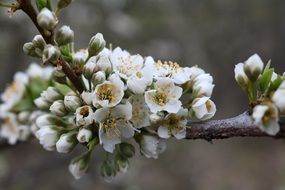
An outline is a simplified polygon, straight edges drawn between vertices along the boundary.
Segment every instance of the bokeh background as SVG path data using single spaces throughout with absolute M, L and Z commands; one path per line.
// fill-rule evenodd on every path
M 282 73 L 285 69 L 285 1 L 279 0 L 153 0 L 137 1 L 133 0 L 78 0 L 62 13 L 60 25 L 65 24 L 70 25 L 75 32 L 76 49 L 85 48 L 93 34 L 101 31 L 108 42 L 128 50 L 132 53 L 139 53 L 143 55 L 152 55 L 155 59 L 174 60 L 185 66 L 199 65 L 214 76 L 216 86 L 213 98 L 218 108 L 216 119 L 235 116 L 247 109 L 247 102 L 246 97 L 235 82 L 233 73 L 234 65 L 245 60 L 254 53 L 258 53 L 266 63 L 270 58 L 277 72 Z M 106 183 L 99 177 L 98 164 L 102 159 L 102 152 L 98 150 L 94 152 L 89 174 L 82 179 L 77 181 L 70 175 L 67 169 L 69 161 L 74 155 L 66 155 L 45 151 L 35 141 L 1 150 L 0 157 L 0 190 L 25 190 L 38 189 L 42 190 L 57 189 L 67 190 L 88 189 L 106 190 L 111 189 L 134 190 L 155 190 L 159 189 L 170 190 L 176 189 L 221 190 L 254 190 L 285 190 L 285 145 L 283 141 L 266 138 L 236 138 L 234 139 L 213 141 L 213 144 L 200 140 L 192 141 L 188 140 L 176 141 L 171 139 L 168 143 L 168 150 L 157 160 L 147 159 L 138 155 L 131 162 L 130 171 L 126 174 L 120 175 L 110 184 Z M 31 39 L 37 32 L 27 17 L 21 13 L 17 13 L 11 16 L 4 9 L 0 9 L 0 87 L 2 91 L 6 84 L 11 80 L 15 71 L 25 69 L 30 62 L 36 61 L 22 54 L 22 45 Z

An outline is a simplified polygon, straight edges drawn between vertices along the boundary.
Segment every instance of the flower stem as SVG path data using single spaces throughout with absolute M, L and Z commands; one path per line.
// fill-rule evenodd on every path
M 17 4 L 11 3 L 13 4 L 9 4 L 0 2 L 0 7 L 9 8 L 15 9 L 18 8 Z

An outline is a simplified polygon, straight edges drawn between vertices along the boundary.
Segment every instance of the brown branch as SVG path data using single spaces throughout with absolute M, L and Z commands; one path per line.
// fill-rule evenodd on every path
M 18 10 L 19 9 L 26 13 L 32 21 L 33 23 L 36 27 L 45 40 L 47 44 L 50 44 L 55 45 L 54 37 L 53 35 L 53 31 L 45 31 L 38 25 L 37 20 L 37 13 L 32 4 L 31 5 L 31 0 L 17 0 L 19 6 Z M 71 68 L 64 60 L 65 59 L 61 58 L 58 61 L 58 65 L 60 65 L 67 78 L 71 81 L 75 88 L 81 93 L 85 90 L 85 88 L 81 80 L 80 79 Z
M 256 126 L 252 124 L 252 120 L 247 111 L 239 116 L 227 119 L 219 120 L 214 120 L 206 122 L 196 123 L 188 123 L 189 127 L 187 130 L 186 139 L 203 139 L 209 141 L 216 139 L 222 139 L 236 137 L 264 137 L 281 138 L 285 138 L 285 125 L 280 123 L 281 127 L 280 132 L 275 136 L 271 136 L 263 132 Z

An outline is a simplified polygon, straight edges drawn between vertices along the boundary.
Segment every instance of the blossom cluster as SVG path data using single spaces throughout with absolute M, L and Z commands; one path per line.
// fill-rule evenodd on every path
M 261 130 L 270 135 L 275 135 L 279 132 L 280 128 L 279 122 L 280 118 L 284 117 L 285 113 L 285 73 L 282 75 L 275 73 L 273 68 L 271 68 L 271 60 L 264 68 L 264 64 L 260 57 L 256 53 L 243 63 L 237 64 L 235 68 L 235 78 L 238 83 L 241 87 L 247 94 L 251 105 L 253 106 L 252 115 L 253 123 L 258 126 Z
M 97 34 L 91 40 L 88 48 L 75 52 L 65 52 L 66 60 L 69 60 L 71 68 L 80 68 L 79 76 L 86 89 L 80 94 L 63 73 L 61 67 L 55 67 L 52 75 L 49 68 L 44 69 L 33 64 L 27 73 L 22 73 L 28 80 L 18 79 L 18 73 L 15 78 L 16 83 L 9 86 L 2 96 L 3 103 L 0 108 L 9 107 L 11 113 L 17 118 L 23 115 L 22 110 L 19 112 L 11 108 L 24 100 L 25 97 L 29 97 L 30 107 L 24 111 L 30 119 L 25 121 L 28 135 L 31 131 L 47 151 L 56 150 L 61 153 L 69 153 L 79 144 L 87 148 L 86 152 L 73 159 L 69 167 L 70 171 L 77 180 L 87 171 L 91 153 L 95 146 L 100 144 L 108 155 L 101 168 L 101 173 L 107 180 L 115 176 L 116 172 L 125 172 L 129 166 L 129 160 L 135 153 L 135 149 L 131 142 L 132 138 L 139 145 L 141 154 L 149 158 L 155 158 L 166 149 L 165 139 L 172 137 L 180 140 L 186 137 L 187 121 L 200 121 L 212 118 L 216 111 L 216 106 L 210 98 L 214 87 L 212 76 L 197 66 L 189 67 L 181 67 L 178 63 L 169 61 L 168 62 L 156 61 L 150 56 L 144 57 L 138 54 L 133 55 L 119 47 L 112 49 L 105 48 L 105 41 L 102 34 Z M 56 47 L 45 43 L 41 50 L 34 47 L 35 41 L 43 42 L 40 36 L 36 36 L 29 46 L 33 46 L 27 54 L 41 56 L 44 62 L 53 62 L 53 58 L 57 51 L 52 50 L 59 49 L 62 53 L 65 46 Z M 22 125 L 16 122 L 11 129 L 10 123 L 12 120 L 5 120 L 7 114 L 1 113 L 1 118 L 8 122 L 2 126 L 1 136 L 10 139 L 9 143 L 14 143 L 18 140 L 22 140 L 21 135 L 14 136 L 14 129 L 19 130 Z M 32 78 L 37 79 L 42 84 L 36 95 L 23 95 L 29 92 L 28 88 L 35 87 Z M 71 33 L 69 27 L 65 26 L 60 31 Z M 92 53 L 92 47 L 96 47 L 96 53 Z M 31 74 L 36 67 L 36 76 Z M 6 129 L 13 130 L 7 135 Z M 24 48 L 28 47 L 27 43 Z

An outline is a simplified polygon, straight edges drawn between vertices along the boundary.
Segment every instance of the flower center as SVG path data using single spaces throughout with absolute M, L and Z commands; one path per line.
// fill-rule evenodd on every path
M 142 73 L 138 72 L 137 71 L 136 75 L 138 78 L 142 78 L 143 77 Z
M 211 108 L 211 104 L 210 101 L 207 101 L 206 104 L 207 111 L 210 112 Z
M 276 119 L 276 114 L 274 110 L 275 109 L 269 108 L 264 115 L 264 117 L 262 119 L 263 123 L 266 124 L 267 124 L 271 121 L 275 119 Z
M 118 137 L 120 137 L 121 134 L 118 128 L 117 127 L 117 123 L 116 118 L 110 116 L 110 117 L 105 120 L 102 124 L 102 126 L 104 129 L 107 135 L 107 137 L 111 139 L 112 137 L 112 133 L 116 133 L 114 134 Z
M 80 111 L 80 115 L 84 116 L 83 117 L 83 118 L 88 117 L 89 113 L 89 107 L 87 106 L 85 106 L 81 108 Z
M 112 102 L 115 98 L 114 93 L 113 95 L 113 90 L 115 87 L 114 85 L 110 84 L 102 84 L 98 90 L 98 92 L 96 93 L 100 100 L 109 100 L 109 102 Z
M 167 96 L 164 92 L 158 92 L 160 91 L 156 92 L 155 96 L 154 97 L 154 102 L 159 105 L 161 106 L 165 105 L 168 101 Z

